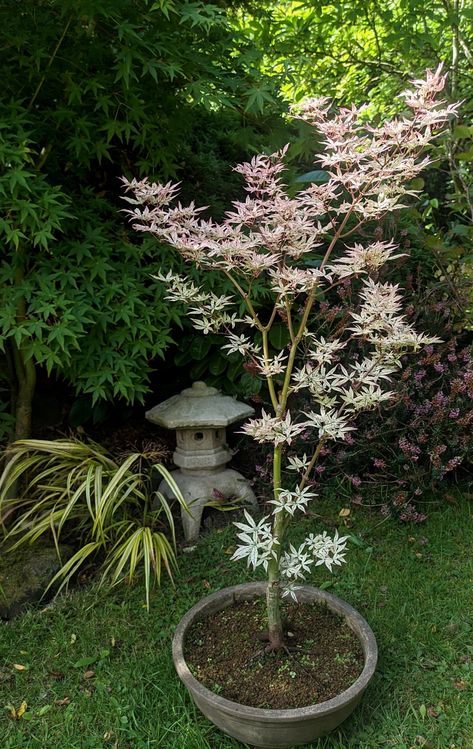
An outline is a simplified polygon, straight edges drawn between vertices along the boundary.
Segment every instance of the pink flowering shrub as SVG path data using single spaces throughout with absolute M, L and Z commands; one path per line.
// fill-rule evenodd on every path
M 358 421 L 357 430 L 348 436 L 342 444 L 331 446 L 326 445 L 320 455 L 319 463 L 313 478 L 313 490 L 332 492 L 344 486 L 343 492 L 355 503 L 381 505 L 382 514 L 393 514 L 402 520 L 418 522 L 426 519 L 425 499 L 431 501 L 431 492 L 443 486 L 447 489 L 453 480 L 458 480 L 470 471 L 473 460 L 473 364 L 469 347 L 459 348 L 452 339 L 448 344 L 426 347 L 415 364 L 407 364 L 401 377 L 394 385 L 395 399 L 382 416 L 377 410 L 361 415 Z M 261 455 L 255 466 L 256 491 L 268 483 L 272 455 L 268 452 L 267 456 Z M 310 435 L 302 435 L 291 447 L 295 454 L 311 451 Z
M 440 340 L 417 331 L 404 315 L 400 286 L 379 280 L 381 269 L 404 254 L 391 238 L 381 239 L 373 230 L 373 223 L 389 213 L 402 209 L 412 181 L 430 161 L 423 153 L 437 132 L 456 113 L 456 107 L 436 100 L 445 83 L 440 67 L 403 94 L 412 116 L 389 121 L 375 128 L 365 122 L 363 108 L 345 108 L 333 113 L 328 98 L 311 99 L 298 107 L 297 115 L 315 127 L 325 150 L 318 160 L 330 177 L 324 185 L 313 184 L 294 195 L 289 195 L 283 181 L 287 147 L 269 156 L 261 155 L 235 168 L 244 178 L 247 199 L 235 202 L 222 223 L 202 218 L 203 209 L 174 202 L 179 186 L 124 179 L 134 227 L 167 243 L 202 272 L 202 284 L 164 268 L 156 278 L 167 285 L 167 301 L 187 304 L 193 327 L 203 335 L 222 334 L 224 352 L 241 355 L 248 370 L 266 382 L 270 405 L 242 428 L 258 443 L 272 445 L 272 497 L 268 502 L 272 512 L 256 522 L 247 512 L 244 523 L 237 523 L 239 543 L 233 559 L 245 559 L 252 568 L 260 566 L 268 573 L 267 604 L 270 646 L 274 650 L 284 646 L 279 596 L 296 593 L 297 584 L 314 567 L 324 564 L 328 569 L 345 562 L 346 537 L 310 534 L 297 549 L 290 542 L 291 519 L 298 512 L 304 512 L 315 495 L 311 486 L 322 454 L 332 443 L 352 441 L 358 415 L 392 402 L 396 392 L 388 387 L 402 367 L 404 354 Z M 233 286 L 234 293 L 221 295 L 205 288 L 205 271 L 218 269 Z M 325 301 L 334 291 L 347 289 L 354 280 L 353 294 L 344 298 L 333 316 Z M 312 448 L 309 453 L 291 455 L 291 444 L 303 436 Z M 271 307 L 258 308 L 254 285 L 265 287 Z M 288 335 L 272 337 L 273 330 L 283 322 Z M 296 407 L 303 397 L 307 401 L 303 411 Z M 364 230 L 364 241 L 354 240 Z
M 417 362 L 407 362 L 401 377 L 395 385 L 396 401 L 386 414 L 382 430 L 368 414 L 363 418 L 356 435 L 357 467 L 347 459 L 346 474 L 355 473 L 363 478 L 362 491 L 366 494 L 370 487 L 387 488 L 387 499 L 382 511 L 392 511 L 404 520 L 425 518 L 425 498 L 430 502 L 433 489 L 440 496 L 449 496 L 448 487 L 469 478 L 473 461 L 473 400 L 471 346 L 471 335 L 463 330 L 468 300 L 465 291 L 452 275 L 439 282 L 433 275 L 433 261 L 425 250 L 416 250 L 403 269 L 406 280 L 406 314 L 411 322 L 439 335 L 445 343 L 424 350 Z M 437 492 L 443 486 L 443 494 Z M 372 459 L 373 453 L 380 457 Z
M 473 455 L 473 365 L 469 348 L 458 348 L 452 339 L 448 344 L 434 347 L 427 346 L 415 365 L 407 366 L 396 386 L 397 400 L 380 427 L 368 414 L 359 425 L 353 450 L 354 456 L 334 452 L 332 459 L 334 467 L 326 466 L 328 473 L 342 470 L 354 489 L 354 495 L 368 492 L 370 486 L 386 486 L 389 490 L 382 512 L 393 511 L 404 520 L 420 520 L 419 510 L 425 494 L 459 476 L 471 466 Z

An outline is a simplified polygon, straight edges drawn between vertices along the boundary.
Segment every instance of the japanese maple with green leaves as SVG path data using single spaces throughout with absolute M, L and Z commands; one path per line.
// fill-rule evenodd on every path
M 152 367 L 173 340 L 173 328 L 182 322 L 164 300 L 160 305 L 150 275 L 149 243 L 136 241 L 117 212 L 118 175 L 132 164 L 136 173 L 176 179 L 185 171 L 189 180 L 199 184 L 205 202 L 218 190 L 214 208 L 218 211 L 235 186 L 221 174 L 259 137 L 253 128 L 242 128 L 242 120 L 259 123 L 263 106 L 279 109 L 275 84 L 271 104 L 264 77 L 253 63 L 256 51 L 250 38 L 230 27 L 230 12 L 225 3 L 178 0 L 93 0 L 52 0 L 45 2 L 8 0 L 2 5 L 1 70 L 5 93 L 0 104 L 0 241 L 0 442 L 30 437 L 36 381 L 51 377 L 68 382 L 78 396 L 70 415 L 70 425 L 77 426 L 104 413 L 106 400 L 124 405 L 143 401 Z

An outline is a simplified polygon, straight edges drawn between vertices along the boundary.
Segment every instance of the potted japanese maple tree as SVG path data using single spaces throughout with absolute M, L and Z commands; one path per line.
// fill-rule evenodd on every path
M 124 180 L 135 228 L 150 233 L 175 248 L 185 260 L 203 271 L 219 269 L 232 285 L 235 295 L 218 295 L 201 288 L 186 277 L 164 269 L 158 278 L 168 286 L 167 300 L 187 304 L 194 327 L 203 334 L 220 333 L 227 338 L 222 349 L 241 354 L 253 371 L 266 380 L 271 409 L 248 421 L 242 430 L 260 443 L 271 443 L 273 452 L 272 514 L 258 520 L 245 513 L 245 521 L 237 523 L 239 543 L 233 557 L 266 572 L 266 582 L 235 586 L 215 593 L 194 606 L 178 625 L 172 648 L 176 669 L 204 714 L 230 735 L 256 746 L 285 747 L 307 742 L 333 729 L 353 710 L 374 673 L 377 657 L 376 641 L 367 623 L 352 607 L 328 593 L 302 583 L 307 573 L 320 564 L 330 569 L 345 562 L 347 537 L 313 532 L 295 546 L 291 535 L 292 519 L 314 499 L 311 477 L 326 442 L 346 439 L 359 412 L 377 407 L 394 396 L 385 386 L 402 366 L 402 356 L 436 340 L 415 331 L 403 316 L 399 287 L 379 280 L 380 268 L 400 255 L 396 244 L 373 230 L 385 214 L 403 208 L 402 198 L 413 193 L 409 184 L 430 161 L 422 152 L 458 108 L 436 99 L 446 82 L 440 66 L 402 95 L 412 116 L 389 120 L 376 127 L 368 125 L 361 107 L 333 111 L 328 98 L 311 99 L 298 106 L 296 115 L 313 125 L 320 137 L 324 152 L 317 159 L 327 181 L 311 184 L 290 197 L 282 180 L 287 147 L 271 155 L 260 155 L 236 168 L 246 182 L 247 200 L 235 202 L 222 223 L 201 218 L 199 208 L 172 203 L 178 191 L 177 185 Z M 328 335 L 323 297 L 350 277 L 359 289 Z M 321 657 L 333 642 L 349 643 L 342 653 L 351 666 L 339 681 Z M 297 435 L 311 430 L 317 435 L 312 455 L 288 456 L 288 447 Z M 290 409 L 300 390 L 308 392 L 312 405 L 301 413 Z M 254 299 L 254 285 L 263 286 L 273 305 L 261 310 Z M 271 330 L 284 322 L 288 339 L 277 350 Z M 320 643 L 319 624 L 328 615 L 328 636 Z M 362 231 L 367 240 L 353 243 L 350 237 Z M 351 351 L 361 339 L 364 343 L 362 356 Z M 304 683 L 291 690 L 300 671 Z M 255 636 L 245 637 L 248 620 Z M 246 314 L 237 314 L 242 300 Z M 284 598 L 297 602 L 285 607 Z M 324 324 L 324 338 L 316 332 Z

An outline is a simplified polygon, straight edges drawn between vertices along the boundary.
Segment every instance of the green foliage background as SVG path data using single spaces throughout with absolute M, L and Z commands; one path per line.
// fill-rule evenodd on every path
M 77 424 L 105 400 L 142 401 L 149 388 L 149 374 L 174 340 L 181 342 L 175 362 L 196 377 L 219 378 L 225 388 L 248 395 L 257 390 L 254 379 L 235 362 L 222 360 L 214 341 L 195 347 L 183 311 L 164 303 L 160 286 L 149 277 L 159 266 L 174 263 L 167 249 L 132 235 L 121 212 L 119 175 L 182 180 L 182 200 L 195 199 L 218 218 L 240 193 L 240 181 L 231 166 L 258 151 L 275 149 L 291 139 L 289 178 L 310 170 L 311 139 L 305 128 L 288 122 L 288 103 L 309 94 L 333 96 L 338 103 L 369 102 L 369 115 L 376 120 L 392 114 L 395 91 L 443 59 L 450 70 L 448 97 L 464 99 L 463 119 L 438 146 L 438 162 L 427 180 L 422 206 L 409 214 L 409 228 L 418 246 L 434 257 L 436 279 L 471 277 L 473 217 L 471 167 L 473 154 L 471 118 L 473 11 L 464 0 L 435 0 L 426 6 L 419 0 L 342 0 L 336 3 L 277 0 L 220 2 L 153 0 L 7 0 L 0 9 L 3 95 L 0 107 L 0 238 L 1 432 L 23 438 L 30 432 L 31 406 L 38 372 L 67 381 L 80 397 L 74 418 Z
M 264 76 L 253 63 L 252 47 L 241 33 L 230 25 L 225 7 L 201 2 L 97 0 L 6 2 L 2 9 L 2 62 L 3 98 L 0 135 L 0 172 L 2 259 L 0 298 L 3 363 L 2 375 L 12 388 L 12 408 L 4 421 L 5 430 L 13 425 L 17 438 L 29 434 L 30 413 L 38 366 L 69 381 L 78 393 L 89 394 L 92 402 L 121 398 L 130 403 L 143 398 L 152 361 L 162 354 L 172 339 L 172 326 L 180 323 L 176 311 L 162 301 L 161 290 L 149 277 L 163 261 L 168 264 L 167 251 L 133 239 L 119 211 L 119 176 L 124 173 L 164 179 L 186 177 L 201 198 L 220 213 L 235 187 L 235 179 L 228 178 L 229 164 L 242 156 L 245 148 L 259 145 L 265 125 L 258 93 Z M 265 93 L 265 104 L 277 109 L 277 98 Z

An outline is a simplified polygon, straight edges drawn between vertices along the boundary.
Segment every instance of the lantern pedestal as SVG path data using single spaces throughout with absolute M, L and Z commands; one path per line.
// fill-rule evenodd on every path
M 146 418 L 153 423 L 176 431 L 176 449 L 172 458 L 179 469 L 172 474 L 188 505 L 189 511 L 182 510 L 182 522 L 186 541 L 193 542 L 198 536 L 203 509 L 206 504 L 222 501 L 239 501 L 257 508 L 257 501 L 248 481 L 236 471 L 225 467 L 232 455 L 226 444 L 225 426 L 254 414 L 254 409 L 229 396 L 224 396 L 215 388 L 208 387 L 204 382 L 195 382 L 192 387 L 156 406 L 146 413 Z M 164 479 L 158 488 L 166 498 L 172 499 L 174 495 Z
M 205 470 L 186 471 L 180 470 L 173 471 L 172 475 L 178 486 L 189 508 L 188 512 L 182 509 L 181 518 L 185 538 L 187 542 L 194 542 L 198 538 L 202 515 L 204 507 L 210 502 L 229 501 L 239 501 L 247 505 L 251 505 L 254 509 L 258 509 L 257 501 L 248 481 L 235 470 L 225 468 L 212 472 Z M 168 499 L 172 499 L 173 495 L 164 479 L 158 488 Z

